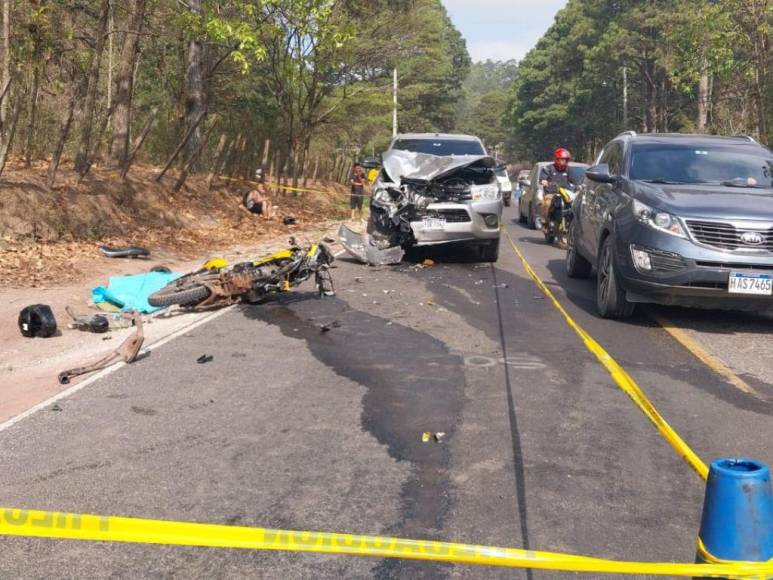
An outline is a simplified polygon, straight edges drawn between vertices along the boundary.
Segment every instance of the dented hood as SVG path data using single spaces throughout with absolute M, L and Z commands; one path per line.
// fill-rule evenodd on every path
M 485 168 L 493 168 L 497 162 L 491 157 L 483 155 L 441 156 L 421 153 L 417 153 L 401 150 L 391 150 L 384 154 L 383 161 L 384 169 L 392 181 L 399 184 L 403 177 L 417 179 L 422 179 L 430 181 L 449 176 L 456 171 L 466 167 L 477 166 Z

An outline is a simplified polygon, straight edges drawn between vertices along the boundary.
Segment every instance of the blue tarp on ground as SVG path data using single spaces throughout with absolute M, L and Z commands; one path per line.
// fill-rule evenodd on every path
M 102 286 L 92 289 L 92 303 L 109 302 L 118 306 L 125 310 L 135 309 L 144 313 L 150 313 L 160 309 L 152 306 L 147 301 L 150 294 L 160 289 L 170 282 L 180 277 L 180 273 L 148 272 L 143 274 L 111 277 L 107 287 Z

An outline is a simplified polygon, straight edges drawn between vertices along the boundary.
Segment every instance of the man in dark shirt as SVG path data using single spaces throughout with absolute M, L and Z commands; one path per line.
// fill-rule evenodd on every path
M 350 203 L 351 215 L 351 219 L 355 220 L 355 213 L 359 214 L 359 219 L 362 220 L 362 214 L 364 194 L 365 175 L 359 162 L 356 162 L 353 169 L 350 179 L 351 191 Z
M 558 187 L 567 187 L 569 183 L 568 165 L 571 158 L 570 151 L 559 147 L 554 154 L 554 164 L 543 167 L 540 173 L 539 181 L 543 188 L 543 201 L 541 211 L 543 224 L 547 222 L 547 218 L 552 202 L 553 198 L 558 192 Z

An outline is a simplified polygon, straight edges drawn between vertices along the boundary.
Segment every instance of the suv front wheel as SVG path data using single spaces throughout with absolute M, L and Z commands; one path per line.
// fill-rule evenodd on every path
M 627 318 L 633 313 L 635 305 L 627 301 L 624 289 L 620 286 L 615 269 L 615 255 L 613 239 L 609 235 L 604 241 L 600 251 L 597 269 L 597 309 L 602 318 L 618 319 Z

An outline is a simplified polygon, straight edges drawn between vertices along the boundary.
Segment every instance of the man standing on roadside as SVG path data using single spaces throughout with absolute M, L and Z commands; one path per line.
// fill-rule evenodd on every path
M 357 213 L 361 221 L 363 218 L 362 214 L 364 195 L 364 188 L 365 176 L 359 162 L 355 162 L 352 174 L 350 178 L 351 192 L 350 202 L 351 216 L 351 220 L 355 221 L 355 213 Z

